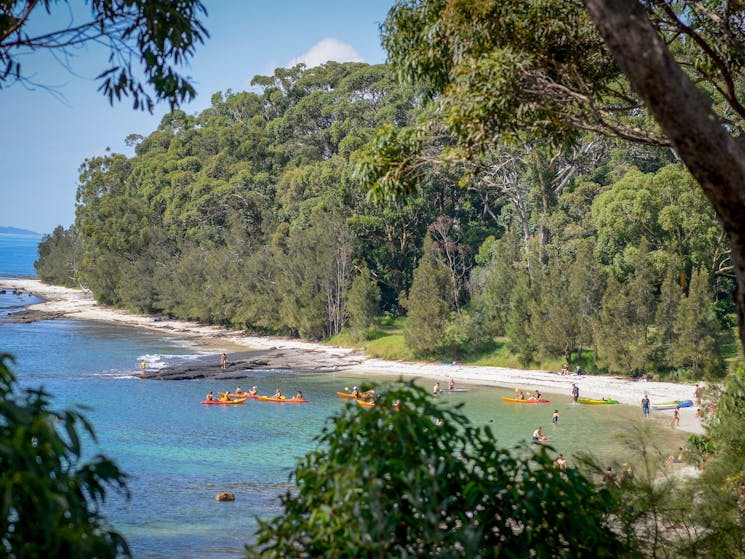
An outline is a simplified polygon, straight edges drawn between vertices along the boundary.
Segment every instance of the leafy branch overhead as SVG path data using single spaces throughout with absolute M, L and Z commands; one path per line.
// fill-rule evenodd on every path
M 172 109 L 193 99 L 196 93 L 189 77 L 182 74 L 179 68 L 186 66 L 197 48 L 209 35 L 200 18 L 208 13 L 200 0 L 92 0 L 88 17 L 82 18 L 69 6 L 67 14 L 59 15 L 61 2 L 50 0 L 12 0 L 3 4 L 0 13 L 0 88 L 16 81 L 37 86 L 25 72 L 21 62 L 28 53 L 41 50 L 50 51 L 59 63 L 71 71 L 70 58 L 81 49 L 92 44 L 109 50 L 108 65 L 96 78 L 100 83 L 99 90 L 113 103 L 125 97 L 131 97 L 135 109 L 151 111 L 157 101 L 166 101 Z M 39 28 L 38 21 L 47 22 L 67 21 L 65 24 Z

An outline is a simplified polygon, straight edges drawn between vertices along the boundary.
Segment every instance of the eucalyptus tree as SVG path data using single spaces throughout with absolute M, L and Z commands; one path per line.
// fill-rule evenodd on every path
M 208 13 L 200 0 L 131 0 L 125 3 L 112 0 L 94 0 L 87 15 L 80 17 L 77 11 L 66 7 L 67 1 L 57 2 L 50 0 L 11 0 L 3 5 L 3 16 L 0 20 L 0 87 L 17 81 L 31 85 L 44 85 L 36 82 L 36 78 L 25 73 L 22 62 L 29 54 L 47 50 L 52 53 L 56 61 L 71 71 L 68 60 L 75 49 L 92 44 L 106 45 L 109 51 L 106 68 L 95 78 L 101 82 L 99 89 L 112 102 L 131 96 L 134 108 L 151 111 L 157 101 L 167 101 L 172 108 L 193 99 L 197 94 L 190 80 L 176 71 L 179 66 L 184 66 L 193 55 L 196 49 L 209 35 L 201 20 Z M 66 25 L 57 26 L 58 18 L 43 17 L 63 11 L 69 21 Z M 147 86 L 152 86 L 153 92 L 148 91 Z

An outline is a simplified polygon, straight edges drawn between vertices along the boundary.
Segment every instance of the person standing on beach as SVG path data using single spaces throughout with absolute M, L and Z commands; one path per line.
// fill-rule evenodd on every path
M 572 394 L 573 400 L 576 404 L 577 403 L 579 396 L 579 389 L 577 385 L 573 383 L 572 386 Z
M 611 466 L 608 467 L 602 479 L 603 483 L 608 487 L 616 485 L 616 475 L 613 471 Z
M 222 369 L 226 369 L 227 367 L 228 361 L 226 353 L 223 352 L 221 356 L 221 367 Z
M 645 417 L 648 417 L 650 412 L 650 401 L 647 394 L 645 394 L 641 402 L 643 413 Z
M 141 364 L 141 371 L 144 376 L 146 369 L 146 360 L 144 359 L 142 359 Z
M 697 384 L 695 388 L 694 394 L 696 405 L 699 406 L 701 405 L 702 397 L 703 393 L 703 389 Z
M 676 406 L 671 423 L 671 427 L 678 427 L 680 422 L 680 406 Z

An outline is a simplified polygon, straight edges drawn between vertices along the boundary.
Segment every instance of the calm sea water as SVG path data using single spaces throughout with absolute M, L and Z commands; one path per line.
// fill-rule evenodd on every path
M 34 261 L 38 258 L 37 247 L 42 237 L 37 235 L 25 235 L 0 233 L 0 277 L 31 277 L 36 275 L 33 265 Z
M 263 393 L 280 386 L 286 394 L 301 389 L 311 403 L 300 405 L 282 405 L 252 401 L 236 407 L 203 406 L 198 403 L 206 392 L 233 389 L 236 385 L 205 380 L 166 382 L 140 380 L 133 377 L 143 357 L 152 368 L 191 359 L 213 359 L 219 367 L 219 350 L 210 356 L 186 341 L 125 327 L 75 320 L 60 320 L 21 324 L 0 323 L 0 350 L 12 353 L 17 360 L 13 368 L 23 387 L 43 387 L 53 395 L 55 407 L 85 406 L 99 438 L 89 451 L 101 451 L 115 459 L 128 475 L 132 498 L 128 502 L 112 493 L 105 510 L 113 525 L 126 535 L 136 558 L 164 558 L 193 556 L 221 558 L 241 556 L 244 544 L 253 540 L 257 516 L 265 518 L 280 513 L 278 495 L 288 490 L 288 477 L 298 459 L 314 447 L 313 440 L 328 417 L 347 403 L 334 395 L 337 390 L 361 382 L 362 376 L 342 373 L 309 374 L 281 371 L 258 371 L 241 383 L 244 388 L 256 384 Z M 472 387 L 470 391 L 447 394 L 440 398 L 444 405 L 465 402 L 465 413 L 477 424 L 489 424 L 503 444 L 509 448 L 528 438 L 535 426 L 543 426 L 553 445 L 569 457 L 576 451 L 590 449 L 604 457 L 620 456 L 621 446 L 615 436 L 640 420 L 639 410 L 622 406 L 579 406 L 569 404 L 569 395 L 558 395 L 548 406 L 521 406 L 502 404 L 501 397 L 515 394 L 511 389 Z M 31 297 L 8 294 L 0 295 L 0 315 L 34 301 Z M 6 264 L 0 275 L 31 275 L 26 264 Z M 213 496 L 221 490 L 236 493 L 235 503 L 217 503 Z M 558 426 L 551 426 L 551 414 L 556 407 L 562 415 Z M 27 262 L 31 248 L 26 245 L 21 258 Z

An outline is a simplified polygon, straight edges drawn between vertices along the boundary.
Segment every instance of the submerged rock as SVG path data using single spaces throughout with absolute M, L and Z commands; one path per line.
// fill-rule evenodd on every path
M 234 493 L 228 492 L 220 492 L 216 494 L 215 499 L 216 501 L 221 502 L 235 501 L 235 497 Z

